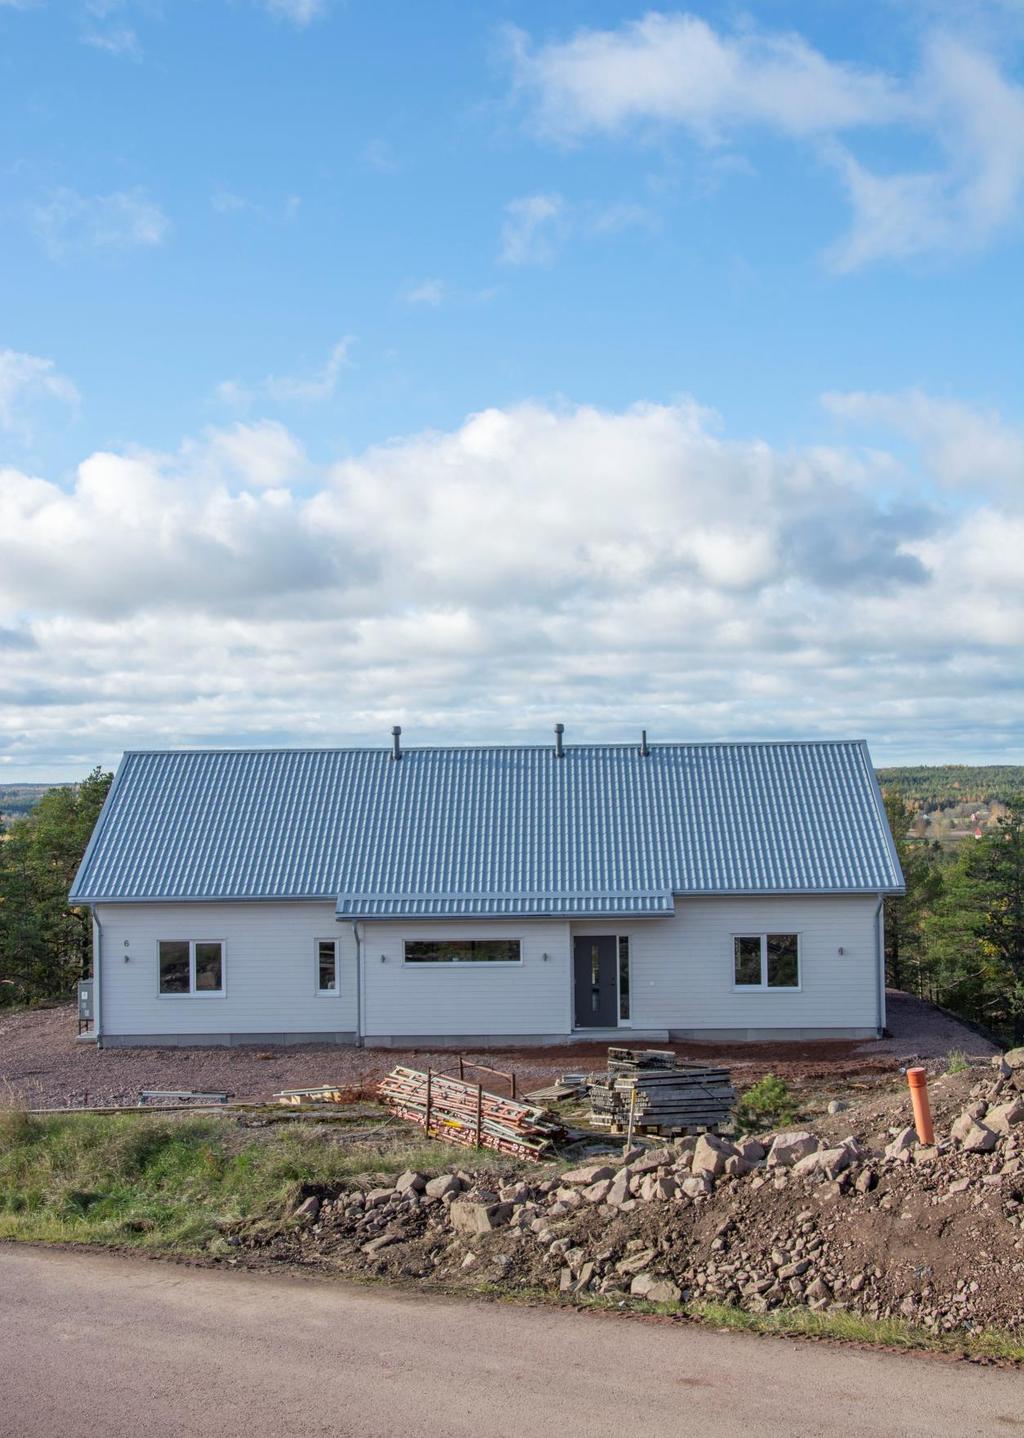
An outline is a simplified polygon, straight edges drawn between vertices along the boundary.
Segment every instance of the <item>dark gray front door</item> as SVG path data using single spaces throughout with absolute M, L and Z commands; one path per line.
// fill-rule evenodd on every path
M 575 1026 L 579 1028 L 614 1028 L 618 1022 L 617 938 L 613 935 L 596 937 L 578 936 L 574 939 L 574 982 Z

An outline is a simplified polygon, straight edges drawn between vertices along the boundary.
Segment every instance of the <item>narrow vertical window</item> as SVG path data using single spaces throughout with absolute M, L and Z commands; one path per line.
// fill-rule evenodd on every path
M 333 995 L 338 993 L 338 969 L 337 940 L 317 940 L 317 988 L 319 993 Z
M 620 1021 L 628 1021 L 630 1017 L 630 965 L 629 942 L 628 936 L 623 935 L 618 937 L 619 1006 L 619 1015 Z

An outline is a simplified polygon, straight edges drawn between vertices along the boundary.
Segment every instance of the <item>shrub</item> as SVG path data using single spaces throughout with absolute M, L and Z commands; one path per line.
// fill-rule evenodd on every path
M 736 1119 L 740 1130 L 748 1132 L 774 1128 L 790 1122 L 797 1117 L 799 1107 L 787 1083 L 769 1072 L 741 1096 L 736 1108 Z
M 967 1055 L 963 1050 L 953 1049 L 948 1053 L 947 1060 L 947 1072 L 951 1074 L 961 1073 L 969 1069 L 970 1065 Z

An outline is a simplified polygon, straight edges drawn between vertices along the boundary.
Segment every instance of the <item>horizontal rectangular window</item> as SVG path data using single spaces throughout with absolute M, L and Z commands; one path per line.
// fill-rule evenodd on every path
M 218 996 L 224 994 L 224 944 L 220 941 L 161 940 L 158 945 L 159 991 L 160 995 L 203 996 Z
M 786 989 L 799 987 L 799 946 L 797 934 L 734 935 L 734 987 L 745 989 Z
M 338 971 L 337 940 L 317 940 L 317 991 L 321 994 L 333 995 L 338 993 Z
M 519 939 L 455 940 L 406 941 L 404 948 L 405 962 L 420 964 L 502 963 L 518 963 L 521 959 L 521 948 Z

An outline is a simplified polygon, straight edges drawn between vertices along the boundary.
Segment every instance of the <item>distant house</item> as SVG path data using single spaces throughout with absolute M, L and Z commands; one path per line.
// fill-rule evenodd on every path
M 404 748 L 358 749 L 129 752 L 123 758 L 69 897 L 94 912 L 97 1036 L 103 1044 L 225 1044 L 326 1041 L 372 1045 L 548 1043 L 583 1037 L 753 1039 L 874 1036 L 885 1025 L 882 898 L 902 891 L 903 881 L 867 749 L 862 742 L 566 745 L 559 725 L 553 747 Z

